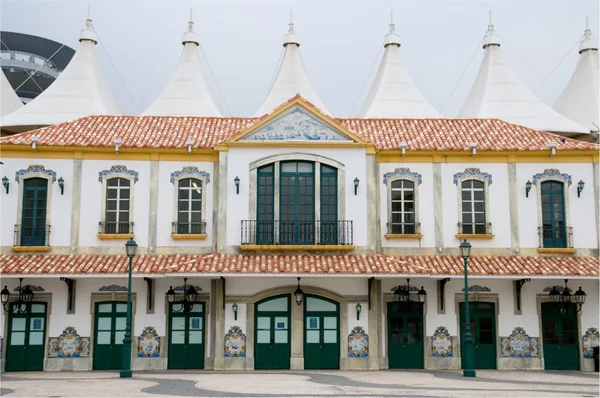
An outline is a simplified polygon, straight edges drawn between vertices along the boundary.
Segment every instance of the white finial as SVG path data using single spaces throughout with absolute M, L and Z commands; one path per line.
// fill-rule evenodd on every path
M 393 15 L 393 10 L 390 10 L 390 18 L 389 33 L 386 35 L 384 43 L 384 47 L 386 47 L 391 44 L 396 44 L 394 45 L 400 46 L 401 45 L 399 36 L 395 30 L 395 27 Z
M 293 12 L 291 8 L 290 11 L 290 19 L 288 32 L 284 37 L 284 41 L 283 45 L 285 46 L 288 44 L 295 44 L 299 46 L 299 41 L 297 36 L 295 33 L 294 29 L 293 16 Z
M 598 44 L 589 27 L 589 16 L 586 16 L 586 29 L 584 33 L 584 36 L 580 43 L 579 49 L 579 53 L 581 53 L 586 50 L 598 50 Z
M 589 30 L 589 15 L 586 15 L 586 30 Z
M 193 32 L 193 10 L 191 6 L 190 9 L 190 15 L 188 25 L 188 32 Z
M 81 31 L 80 38 L 79 42 L 86 40 L 93 41 L 96 45 L 98 41 L 98 38 L 96 34 L 93 29 L 91 17 L 91 7 L 89 4 L 88 7 L 87 16 L 85 28 Z
M 489 10 L 489 21 L 488 25 L 489 27 L 493 26 L 492 21 L 492 12 L 493 11 Z
M 500 41 L 495 30 L 494 26 L 492 22 L 492 11 L 490 10 L 489 12 L 489 16 L 488 29 L 484 37 L 483 44 L 483 46 L 484 50 L 488 45 L 495 45 L 500 46 Z
M 289 28 L 288 33 L 294 33 L 293 13 L 293 12 L 292 8 L 291 10 L 290 8 L 290 17 Z
M 390 10 L 390 25 L 394 25 L 393 10 Z

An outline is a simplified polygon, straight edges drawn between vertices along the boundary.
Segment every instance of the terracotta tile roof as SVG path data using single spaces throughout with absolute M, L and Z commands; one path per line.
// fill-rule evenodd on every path
M 260 118 L 175 117 L 159 116 L 90 116 L 81 119 L 11 136 L 0 138 L 0 144 L 31 145 L 31 136 L 38 136 L 38 146 L 114 147 L 114 139 L 122 139 L 121 148 L 133 147 L 142 148 L 185 148 L 186 139 L 195 140 L 194 148 L 212 148 L 260 120 Z M 469 151 L 469 142 L 477 142 L 477 151 L 522 151 L 549 150 L 548 141 L 557 141 L 557 150 L 599 150 L 600 146 L 562 137 L 494 119 L 333 119 L 360 137 L 373 144 L 378 150 L 398 150 L 400 141 L 406 142 L 408 150 L 432 151 L 443 150 Z
M 140 255 L 134 259 L 134 272 L 140 274 L 174 274 L 178 273 L 219 274 L 276 274 L 297 275 L 308 274 L 353 275 L 363 274 L 368 275 L 420 275 L 429 276 L 462 275 L 463 263 L 459 256 L 394 256 L 372 255 L 235 255 L 212 254 L 208 255 Z M 520 257 L 474 256 L 469 259 L 469 274 L 475 276 L 599 276 L 598 258 L 589 257 Z M 128 261 L 126 256 L 94 255 L 21 255 L 5 254 L 0 257 L 0 273 L 5 274 L 22 274 L 26 275 L 45 274 L 123 274 L 127 273 Z

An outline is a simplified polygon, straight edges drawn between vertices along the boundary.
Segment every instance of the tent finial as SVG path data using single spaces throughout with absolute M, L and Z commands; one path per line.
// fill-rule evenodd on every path
M 188 24 L 189 32 L 193 32 L 193 23 L 194 25 L 193 18 L 193 9 L 194 8 L 190 7 L 190 15 Z
M 290 17 L 289 28 L 288 33 L 294 33 L 294 28 L 293 15 L 293 11 L 294 10 L 290 9 Z

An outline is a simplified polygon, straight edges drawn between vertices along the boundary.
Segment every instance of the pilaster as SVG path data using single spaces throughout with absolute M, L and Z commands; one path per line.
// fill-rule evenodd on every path
M 152 253 L 156 250 L 157 238 L 157 225 L 158 203 L 159 170 L 159 161 L 153 159 L 150 163 L 150 195 L 149 202 L 148 245 L 148 252 Z
M 600 249 L 600 207 L 599 209 L 600 203 L 600 188 L 599 163 L 595 162 L 591 164 L 593 168 L 594 198 L 594 202 L 596 226 L 597 242 L 597 249 Z
M 511 250 L 513 254 L 515 251 L 520 246 L 518 207 L 518 191 L 516 173 L 516 163 L 508 163 L 508 177 L 509 199 L 510 224 L 511 228 Z
M 382 312 L 382 304 L 381 281 L 375 279 L 371 282 L 370 301 L 371 305 L 368 311 L 368 323 L 369 347 L 368 370 L 380 370 L 380 344 L 379 340 L 381 335 Z
M 73 167 L 72 196 L 71 221 L 71 228 L 70 251 L 73 252 L 79 247 L 79 230 L 80 224 L 81 202 L 82 165 L 82 159 L 74 159 Z
M 438 249 L 444 247 L 443 228 L 443 208 L 442 183 L 441 170 L 442 164 L 436 161 L 433 165 L 434 201 L 434 215 L 435 237 L 435 247 Z
M 214 361 L 214 370 L 224 370 L 224 356 L 225 316 L 223 306 L 224 301 L 223 292 L 223 279 L 215 279 L 211 281 L 211 335 L 214 337 L 211 345 L 211 355 L 213 355 Z
M 303 305 L 298 305 L 292 300 L 291 309 L 291 340 L 291 355 L 290 366 L 291 370 L 303 370 L 304 366 L 303 347 L 304 349 L 303 340 L 304 325 L 303 322 Z
M 227 237 L 227 190 L 228 192 L 227 172 L 228 152 L 224 151 L 219 152 L 218 175 L 218 189 L 217 216 L 213 221 L 217 223 L 217 252 L 221 252 L 227 245 L 226 239 Z
M 373 251 L 377 247 L 379 253 L 380 241 L 380 227 L 378 207 L 378 196 L 379 188 L 377 172 L 377 165 L 375 155 L 366 155 L 367 179 L 371 181 L 371 183 L 366 183 L 367 195 L 367 199 L 366 203 L 367 207 L 367 245 L 370 251 Z

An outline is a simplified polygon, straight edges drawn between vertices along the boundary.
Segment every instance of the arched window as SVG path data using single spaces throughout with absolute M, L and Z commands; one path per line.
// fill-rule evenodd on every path
M 484 182 L 476 180 L 463 180 L 461 183 L 461 222 L 459 225 L 459 232 L 463 234 L 485 234 L 490 233 L 487 227 L 486 218 L 485 187 Z
M 541 183 L 541 195 L 542 217 L 542 223 L 541 232 L 544 248 L 567 248 L 567 230 L 565 218 L 565 206 L 564 183 L 553 180 L 549 180 Z
M 388 225 L 388 234 L 413 234 L 417 233 L 416 228 L 414 182 L 407 180 L 395 180 L 391 182 L 391 205 L 390 222 Z
M 201 179 L 187 178 L 185 179 L 180 179 L 178 183 L 178 202 L 177 223 L 176 234 L 205 234 L 205 224 L 202 220 L 202 212 L 203 188 Z
M 104 224 L 101 233 L 108 234 L 127 234 L 132 233 L 132 224 L 130 221 L 130 213 L 131 183 L 129 179 L 119 177 L 115 177 L 106 180 L 106 203 Z
M 23 180 L 23 198 L 20 230 L 17 237 L 18 242 L 17 246 L 48 246 L 47 221 L 47 207 L 48 189 L 49 181 L 45 178 L 28 178 Z

